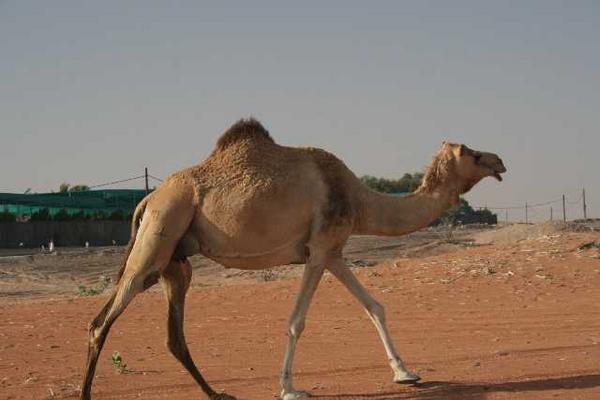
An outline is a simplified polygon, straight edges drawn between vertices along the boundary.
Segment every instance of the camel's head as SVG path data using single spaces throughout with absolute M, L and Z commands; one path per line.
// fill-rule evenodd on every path
M 442 186 L 456 191 L 456 198 L 453 200 L 458 203 L 458 195 L 468 192 L 470 189 L 482 179 L 489 176 L 494 177 L 500 182 L 502 179 L 501 174 L 507 171 L 502 161 L 498 156 L 492 153 L 484 152 L 473 150 L 465 145 L 444 142 L 440 150 L 433 159 L 426 172 L 419 190 L 427 192 L 435 191 Z
M 507 171 L 500 157 L 493 153 L 478 151 L 471 149 L 463 144 L 443 143 L 441 152 L 449 155 L 454 162 L 454 169 L 459 185 L 461 193 L 465 193 L 469 190 L 482 179 L 489 176 L 495 178 L 499 181 L 502 181 L 502 173 Z

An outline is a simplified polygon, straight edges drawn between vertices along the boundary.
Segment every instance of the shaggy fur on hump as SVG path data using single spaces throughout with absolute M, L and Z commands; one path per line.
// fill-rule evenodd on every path
M 253 118 L 249 118 L 245 119 L 240 119 L 229 128 L 218 140 L 216 144 L 216 150 L 223 150 L 234 143 L 242 140 L 251 139 L 266 140 L 269 142 L 274 143 L 274 141 L 267 130 L 262 125 L 260 122 Z
M 454 159 L 453 154 L 449 147 L 444 146 L 435 156 L 427 168 L 421 184 L 418 190 L 425 193 L 430 193 L 436 189 L 454 170 Z

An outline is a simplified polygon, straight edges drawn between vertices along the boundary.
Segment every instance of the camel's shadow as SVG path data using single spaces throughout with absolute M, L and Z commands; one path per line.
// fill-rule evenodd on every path
M 396 400 L 409 399 L 428 400 L 485 400 L 488 393 L 503 392 L 520 392 L 535 391 L 580 389 L 600 387 L 600 374 L 591 374 L 568 377 L 551 378 L 523 381 L 515 381 L 499 383 L 466 383 L 444 382 L 427 382 L 417 385 L 413 390 L 407 391 L 370 394 L 345 394 L 329 396 L 325 395 L 313 396 L 317 399 L 328 400 Z

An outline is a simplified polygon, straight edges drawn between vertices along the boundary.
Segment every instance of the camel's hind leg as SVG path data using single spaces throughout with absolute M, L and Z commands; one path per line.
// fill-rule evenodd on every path
M 168 348 L 175 357 L 187 370 L 193 377 L 200 386 L 205 394 L 212 400 L 220 399 L 225 400 L 230 399 L 234 400 L 236 399 L 225 394 L 217 394 L 204 379 L 194 363 L 189 352 L 185 339 L 184 332 L 184 306 L 186 293 L 189 287 L 191 276 L 191 266 L 188 260 L 182 262 L 176 261 L 171 261 L 161 276 L 161 282 L 168 301 Z
M 135 296 L 155 281 L 155 276 L 166 268 L 170 261 L 177 243 L 189 226 L 194 210 L 191 201 L 187 196 L 186 192 L 170 192 L 161 193 L 159 188 L 146 206 L 141 224 L 135 238 L 135 242 L 127 259 L 125 267 L 114 294 L 91 324 L 89 335 L 88 356 L 81 396 L 81 400 L 89 400 L 91 396 L 91 388 L 98 358 L 111 326 Z
M 89 332 L 88 355 L 85 376 L 81 396 L 81 400 L 89 400 L 91 397 L 91 388 L 99 355 L 101 351 L 111 326 L 128 305 L 135 295 L 141 292 L 155 282 L 153 274 L 144 275 L 140 274 L 133 276 L 126 276 L 122 277 L 116 290 L 95 319 L 91 323 Z
M 99 354 L 103 346 L 105 340 L 106 334 L 103 335 L 96 338 L 96 331 L 103 325 L 107 315 L 113 305 L 117 293 L 113 293 L 108 301 L 99 313 L 91 323 L 89 329 L 88 355 L 87 358 L 86 369 L 81 396 L 81 400 L 87 400 L 91 398 L 91 388 L 92 382 L 95 372 L 97 360 Z

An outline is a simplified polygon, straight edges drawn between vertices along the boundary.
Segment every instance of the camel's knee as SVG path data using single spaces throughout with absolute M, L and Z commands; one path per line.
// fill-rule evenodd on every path
M 88 326 L 88 337 L 91 345 L 97 343 L 99 337 L 101 332 L 100 328 L 104 325 L 109 312 L 113 306 L 116 294 L 114 293 L 98 314 L 90 323 Z
M 99 327 L 101 327 L 104 322 L 106 316 L 105 312 L 101 319 L 100 316 L 91 321 L 88 326 L 88 336 L 90 340 L 93 338 L 97 337 L 98 335 L 97 331 Z
M 290 323 L 288 329 L 288 335 L 291 337 L 296 338 L 296 339 L 300 337 L 305 328 L 305 322 L 304 318 L 295 318 L 290 321 Z
M 372 318 L 383 323 L 385 322 L 385 310 L 383 306 L 379 303 L 377 301 L 373 300 L 374 301 L 369 302 L 366 307 L 367 312 L 371 318 Z
M 126 306 L 133 298 L 137 294 L 145 290 L 145 283 L 152 274 L 150 271 L 144 273 L 136 271 L 130 272 L 126 271 L 119 282 L 118 286 L 116 290 L 115 299 L 109 313 L 116 309 L 119 309 Z
M 106 325 L 100 326 L 90 326 L 88 337 L 88 347 L 91 354 L 98 354 L 103 346 L 107 336 L 108 331 Z

